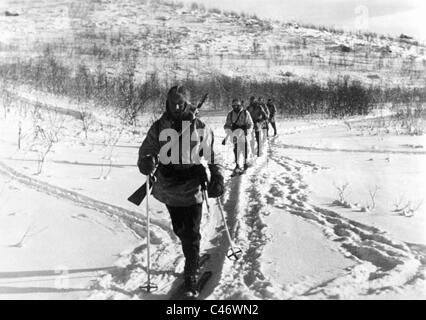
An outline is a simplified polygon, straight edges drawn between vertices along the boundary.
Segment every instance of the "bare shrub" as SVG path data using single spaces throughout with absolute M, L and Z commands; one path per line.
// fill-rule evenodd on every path
M 404 201 L 404 197 L 398 197 L 394 202 L 394 208 L 393 212 L 406 217 L 412 217 L 416 214 L 423 204 L 423 200 L 414 203 L 411 201 Z
M 349 203 L 346 200 L 347 190 L 349 186 L 349 183 L 347 182 L 339 185 L 334 182 L 333 181 L 333 186 L 334 186 L 338 193 L 338 200 L 333 202 L 334 205 L 337 205 L 346 207 L 350 207 Z
M 369 189 L 369 194 L 371 202 L 370 209 L 373 210 L 375 209 L 376 205 L 376 197 L 377 193 L 380 188 L 376 185 L 375 186 L 373 189 Z
M 60 141 L 61 137 L 61 133 L 65 127 L 64 126 L 65 118 L 61 116 L 56 112 L 47 112 L 47 119 L 43 118 L 37 107 L 33 114 L 33 140 L 30 149 L 38 153 L 37 169 L 36 173 L 37 175 L 41 174 L 47 157 L 53 150 L 54 145 Z
M 101 171 L 99 176 L 97 179 L 107 180 L 112 170 L 113 162 L 113 153 L 121 137 L 124 130 L 123 127 L 118 130 L 116 130 L 114 126 L 110 125 L 104 131 L 105 134 L 103 144 L 105 148 L 105 153 L 102 159 Z

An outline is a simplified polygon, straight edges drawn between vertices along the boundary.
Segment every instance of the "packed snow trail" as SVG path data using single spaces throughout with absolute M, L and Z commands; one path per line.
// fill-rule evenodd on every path
M 226 179 L 226 193 L 222 200 L 231 234 L 237 246 L 241 247 L 244 253 L 240 260 L 232 261 L 226 258 L 229 247 L 215 202 L 210 200 L 211 212 L 203 215 L 202 237 L 203 250 L 212 255 L 206 267 L 215 273 L 201 294 L 199 299 L 354 299 L 379 297 L 383 293 L 397 293 L 407 287 L 422 287 L 425 281 L 425 249 L 392 240 L 390 236 L 382 231 L 342 217 L 336 213 L 309 204 L 309 188 L 303 181 L 304 176 L 324 169 L 310 162 L 297 160 L 276 153 L 271 143 L 268 154 L 257 159 L 253 167 L 247 170 L 246 175 Z M 264 222 L 272 212 L 277 210 L 283 214 L 300 218 L 297 223 L 305 230 L 325 235 L 321 243 L 307 242 L 307 244 L 322 246 L 319 250 L 336 261 L 336 266 L 324 265 L 332 271 L 328 277 L 313 280 L 307 276 L 304 280 L 296 279 L 287 283 L 281 283 L 265 270 L 264 262 L 265 248 L 271 244 L 270 233 L 271 226 Z M 146 281 L 144 244 L 132 253 L 124 255 L 120 264 L 124 267 L 110 274 L 99 281 L 97 293 L 92 298 L 127 298 L 160 299 L 167 298 L 181 282 L 180 274 L 183 269 L 183 256 L 178 254 L 181 250 L 177 238 L 167 240 L 160 245 L 154 245 L 153 258 L 154 281 L 160 287 L 156 294 L 148 294 L 136 289 Z M 290 259 L 285 265 L 287 270 L 281 270 L 282 273 L 291 275 L 298 264 Z M 300 248 L 299 255 L 309 253 L 309 248 Z M 309 264 L 311 257 L 301 257 L 304 264 Z M 347 267 L 336 270 L 341 264 Z M 315 264 L 310 271 L 315 272 Z M 296 235 L 303 238 L 303 234 Z
M 238 191 L 234 190 L 233 198 L 238 198 L 237 203 L 247 203 L 247 209 L 236 206 L 227 209 L 229 217 L 240 222 L 236 225 L 235 242 L 242 247 L 245 253 L 241 260 L 233 263 L 225 260 L 224 271 L 218 285 L 210 298 L 224 299 L 253 299 L 318 298 L 322 299 L 339 298 L 352 299 L 378 296 L 383 292 L 398 292 L 406 286 L 425 288 L 425 250 L 392 240 L 389 235 L 382 231 L 342 217 L 332 211 L 309 205 L 308 200 L 308 187 L 303 181 L 303 176 L 323 169 L 307 161 L 301 161 L 278 155 L 270 149 L 268 154 L 270 163 L 264 158 L 245 176 L 238 177 L 243 180 Z M 326 241 L 336 243 L 342 256 L 352 259 L 355 265 L 333 278 L 317 285 L 310 280 L 285 286 L 281 286 L 262 271 L 261 260 L 264 248 L 270 241 L 268 237 L 268 226 L 264 221 L 264 217 L 270 214 L 269 204 L 287 214 L 295 215 L 316 226 L 326 237 Z M 272 163 L 282 168 L 280 172 L 275 165 L 272 173 L 267 170 Z M 325 249 L 332 244 L 324 243 Z M 241 189 L 242 184 L 247 187 Z
M 122 257 L 116 264 L 120 267 L 117 271 L 102 277 L 93 289 L 98 291 L 91 295 L 93 299 L 104 299 L 108 298 L 121 299 L 135 298 L 140 299 L 168 299 L 182 282 L 181 275 L 183 271 L 184 259 L 179 241 L 175 236 L 170 239 L 164 239 L 160 245 L 154 244 L 152 250 L 151 262 L 152 272 L 151 281 L 158 286 L 158 291 L 148 293 L 138 288 L 147 281 L 146 268 L 146 243 L 129 253 L 124 253 Z M 222 270 L 229 247 L 229 242 L 226 237 L 217 202 L 209 198 L 210 213 L 205 206 L 202 220 L 201 231 L 202 236 L 201 251 L 210 254 L 210 258 L 206 263 L 204 269 L 213 271 L 213 275 L 200 294 L 199 299 L 209 298 L 216 286 L 222 275 Z M 241 183 L 238 176 L 237 178 L 227 180 L 226 185 L 229 191 L 227 199 L 222 206 L 226 212 L 238 207 L 238 200 L 239 190 Z M 237 216 L 228 214 L 227 222 L 232 234 L 235 227 Z
M 244 253 L 241 260 L 235 262 L 225 261 L 224 271 L 220 282 L 211 298 L 224 299 L 283 299 L 288 297 L 279 285 L 264 273 L 262 263 L 262 258 L 265 246 L 271 242 L 268 233 L 269 226 L 265 222 L 265 218 L 270 215 L 270 189 L 271 177 L 277 174 L 276 170 L 271 170 L 271 161 L 265 154 L 257 159 L 254 166 L 248 170 L 246 175 L 239 177 L 241 180 L 239 189 L 230 192 L 235 193 L 232 197 L 238 199 L 238 206 L 227 207 L 228 215 L 237 221 L 235 232 L 235 242 L 242 248 Z

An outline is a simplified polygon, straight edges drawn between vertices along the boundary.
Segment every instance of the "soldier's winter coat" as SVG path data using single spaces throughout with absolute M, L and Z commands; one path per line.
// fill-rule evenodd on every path
M 251 130 L 253 128 L 254 124 L 249 112 L 243 109 L 238 113 L 233 110 L 232 111 L 228 113 L 224 127 L 225 130 L 228 129 L 233 131 L 234 130 L 238 128 L 243 128 L 247 130 Z
M 254 123 L 254 130 L 257 131 L 261 130 L 265 121 L 268 120 L 269 116 L 269 112 L 265 106 L 261 104 L 257 103 L 251 103 L 247 108 L 247 110 L 250 114 Z
M 155 198 L 166 205 L 176 207 L 185 207 L 203 203 L 203 197 L 201 184 L 204 167 L 198 163 L 193 158 L 189 159 L 189 163 L 182 162 L 182 139 L 187 134 L 183 134 L 179 139 L 179 163 L 175 164 L 163 164 L 160 155 L 160 163 L 157 170 L 157 181 L 153 184 L 152 193 Z M 139 150 L 139 159 L 138 163 L 139 167 L 145 156 L 150 155 L 159 155 L 161 150 L 169 149 L 166 144 L 170 145 L 171 141 L 160 141 L 161 132 L 167 132 L 166 129 L 174 129 L 178 132 L 182 131 L 177 122 L 173 120 L 166 111 L 150 128 Z M 207 127 L 205 123 L 196 118 L 191 124 L 188 135 L 192 137 L 200 136 L 200 140 L 190 142 L 190 154 L 199 153 L 200 141 L 201 139 L 203 146 L 209 146 L 209 148 L 201 149 L 202 156 L 209 164 L 210 171 L 222 171 L 219 158 L 214 152 L 213 146 L 214 140 L 213 131 Z

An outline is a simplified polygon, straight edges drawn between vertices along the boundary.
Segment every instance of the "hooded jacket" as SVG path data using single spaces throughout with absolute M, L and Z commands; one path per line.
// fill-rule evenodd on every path
M 169 206 L 180 207 L 185 207 L 203 203 L 202 183 L 205 172 L 205 167 L 197 162 L 192 156 L 185 162 L 183 152 L 182 142 L 185 138 L 186 134 L 190 137 L 199 138 L 198 141 L 190 141 L 188 154 L 201 154 L 203 159 L 209 163 L 208 166 L 212 174 L 217 173 L 222 174 L 223 170 L 220 159 L 215 153 L 213 148 L 214 140 L 214 135 L 212 130 L 203 122 L 197 118 L 191 122 L 190 128 L 179 138 L 179 142 L 173 147 L 179 147 L 179 163 L 163 164 L 161 155 L 164 150 L 170 150 L 169 146 L 173 145 L 169 139 L 165 141 L 160 141 L 167 129 L 173 129 L 181 133 L 181 122 L 175 121 L 167 111 L 149 129 L 146 137 L 139 150 L 139 157 L 138 164 L 139 168 L 144 166 L 143 161 L 147 155 L 160 155 L 160 162 L 156 173 L 157 181 L 153 184 L 152 191 L 152 195 L 161 202 Z M 201 141 L 203 146 L 208 146 L 210 153 L 203 150 L 200 142 Z
M 259 131 L 263 127 L 263 123 L 267 120 L 268 120 L 269 115 L 269 111 L 267 111 L 267 108 L 256 102 L 252 102 L 247 108 L 247 110 L 250 114 L 252 118 L 254 125 L 254 129 L 255 131 Z
M 233 110 L 228 113 L 224 127 L 225 130 L 235 130 L 235 128 L 242 128 L 246 130 L 251 130 L 253 127 L 253 121 L 250 114 L 247 110 L 242 109 L 240 112 L 236 112 Z

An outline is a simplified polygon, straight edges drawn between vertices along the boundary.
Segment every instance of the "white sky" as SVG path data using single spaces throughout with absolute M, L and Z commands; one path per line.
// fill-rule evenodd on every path
M 347 29 L 356 29 L 356 25 L 371 31 L 385 34 L 398 35 L 402 33 L 412 35 L 426 41 L 426 1 L 418 0 L 325 0 L 216 0 L 182 0 L 187 3 L 197 2 L 205 4 L 208 7 L 215 7 L 239 12 L 256 13 L 258 16 L 286 21 L 293 21 L 291 20 L 319 25 L 329 25 Z

